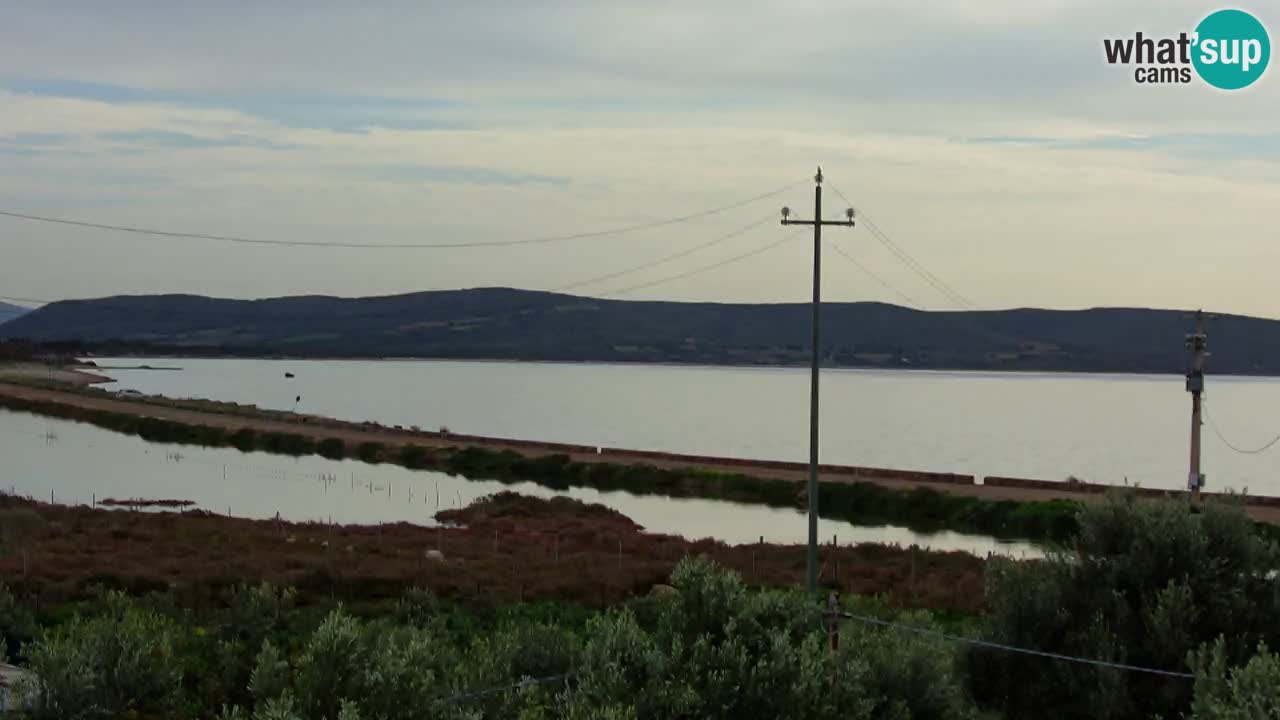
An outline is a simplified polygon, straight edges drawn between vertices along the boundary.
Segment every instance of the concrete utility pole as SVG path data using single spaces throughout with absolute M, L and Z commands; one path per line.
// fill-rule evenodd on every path
M 1198 310 L 1195 314 L 1195 332 L 1186 336 L 1185 344 L 1191 354 L 1190 365 L 1186 378 L 1186 389 L 1192 396 L 1191 432 L 1190 441 L 1190 467 L 1188 477 L 1188 488 L 1193 506 L 1200 502 L 1200 492 L 1205 483 L 1205 477 L 1201 470 L 1202 395 L 1204 388 L 1204 376 L 1203 371 L 1207 345 L 1203 312 Z
M 819 437 L 819 402 L 821 275 L 821 230 L 824 225 L 853 227 L 854 223 L 854 212 L 851 208 L 846 210 L 845 219 L 838 221 L 822 220 L 822 172 L 820 166 L 815 177 L 814 215 L 812 220 L 794 220 L 790 218 L 790 208 L 782 207 L 782 225 L 812 225 L 814 229 L 811 360 L 809 474 L 807 487 L 808 501 L 808 542 L 806 572 L 806 586 L 810 593 L 816 592 L 818 567 L 817 558 L 817 548 Z

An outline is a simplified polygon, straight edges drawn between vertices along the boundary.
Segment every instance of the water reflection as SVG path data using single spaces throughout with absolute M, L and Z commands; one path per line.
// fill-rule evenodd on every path
M 67 503 L 90 504 L 95 500 L 132 498 L 190 500 L 205 510 L 244 517 L 326 521 L 367 524 L 404 521 L 435 526 L 434 514 L 439 510 L 462 507 L 478 498 L 504 489 L 541 497 L 563 495 L 602 504 L 622 512 L 651 532 L 672 534 L 694 539 L 708 537 L 736 544 L 754 542 L 803 543 L 807 532 L 804 515 L 795 511 L 706 500 L 643 496 L 578 488 L 560 491 L 530 483 L 508 484 L 491 481 L 474 481 L 435 472 L 413 471 L 395 465 L 371 465 L 351 460 L 336 461 L 314 456 L 296 458 L 228 449 L 156 444 L 85 425 L 0 410 L 0 457 L 4 458 L 0 487 L 17 493 Z M 988 537 L 946 532 L 924 535 L 899 527 L 868 527 L 823 520 L 820 537 L 844 543 L 881 542 L 984 554 L 991 552 L 1027 557 L 1040 554 L 1028 543 L 1003 543 Z
M 119 382 L 109 387 L 180 397 L 206 397 L 290 410 L 300 395 L 299 411 L 357 421 L 368 420 L 434 429 L 443 425 L 462 433 L 722 456 L 807 461 L 808 371 L 800 368 L 745 368 L 491 362 L 183 359 L 179 360 L 99 360 L 103 365 L 180 365 L 181 371 L 107 370 Z M 1177 489 L 1185 485 L 1188 405 L 1182 376 L 827 370 L 823 371 L 822 454 L 827 463 L 1057 480 L 1072 476 L 1098 483 Z M 1280 379 L 1214 377 L 1211 381 L 1214 415 L 1225 435 L 1241 445 L 1260 446 L 1277 432 L 1273 409 L 1280 401 Z M 1238 455 L 1210 434 L 1203 445 L 1204 463 L 1213 490 L 1247 489 L 1256 494 L 1280 495 L 1280 452 Z

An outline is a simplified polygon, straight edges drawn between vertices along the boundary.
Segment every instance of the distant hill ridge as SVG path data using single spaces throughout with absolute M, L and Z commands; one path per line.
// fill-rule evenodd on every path
M 10 321 L 28 312 L 29 308 L 23 307 L 2 302 L 0 302 L 0 324 Z
M 618 361 L 780 365 L 803 364 L 808 356 L 810 309 L 808 304 L 738 304 L 608 300 L 502 287 L 358 298 L 304 296 L 242 301 L 189 295 L 121 296 L 50 304 L 0 326 L 0 338 L 24 338 L 43 343 L 67 343 L 96 351 L 297 356 L 482 358 L 569 361 Z M 918 311 L 879 302 L 823 304 L 823 346 L 828 365 L 853 367 L 1178 373 L 1185 369 L 1183 339 L 1192 323 L 1183 311 L 1108 307 L 1074 311 L 1028 309 L 952 312 Z M 1226 315 L 1210 323 L 1211 372 L 1238 374 L 1280 374 L 1280 320 Z

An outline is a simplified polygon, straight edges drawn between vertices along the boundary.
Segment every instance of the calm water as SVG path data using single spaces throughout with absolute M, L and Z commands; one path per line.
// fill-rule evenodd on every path
M 560 492 L 527 483 L 515 485 L 467 480 L 433 472 L 411 471 L 397 466 L 326 460 L 317 456 L 297 458 L 224 449 L 155 444 L 85 425 L 0 410 L 0 490 L 65 503 L 86 504 L 109 497 L 193 500 L 202 509 L 244 517 L 271 518 L 278 512 L 287 520 L 330 520 L 341 523 L 410 522 L 434 526 L 433 515 L 440 509 L 460 507 L 481 496 L 507 489 L 535 496 L 566 495 L 616 508 L 652 532 L 681 535 L 693 539 L 710 537 L 736 544 L 754 542 L 762 535 L 770 542 L 803 543 L 807 527 L 804 515 L 792 511 L 701 500 L 677 499 L 578 489 Z M 822 521 L 822 537 L 836 536 L 840 542 L 885 542 L 985 554 L 988 550 L 1022 557 L 1039 554 L 1031 545 L 998 543 L 991 538 L 950 533 L 921 535 L 896 527 L 859 527 L 840 522 Z
M 752 369 L 624 365 L 415 361 L 97 360 L 101 364 L 182 366 L 182 371 L 109 371 L 119 387 L 178 397 L 204 397 L 290 410 L 300 394 L 299 410 L 329 416 L 435 429 L 445 425 L 456 432 L 633 448 L 800 461 L 807 459 L 808 377 L 804 369 Z M 1181 376 L 959 373 L 836 370 L 823 372 L 822 460 L 835 463 L 1059 480 L 1071 475 L 1098 482 L 1178 489 L 1186 485 L 1190 401 Z M 1226 437 L 1239 446 L 1260 446 L 1280 431 L 1280 380 L 1209 377 L 1206 405 Z M 1280 495 L 1280 448 L 1256 456 L 1233 453 L 1205 427 L 1204 462 L 1210 489 L 1247 488 L 1254 493 Z

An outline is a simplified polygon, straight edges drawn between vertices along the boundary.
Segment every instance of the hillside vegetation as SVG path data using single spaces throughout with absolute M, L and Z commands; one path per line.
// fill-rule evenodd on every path
M 13 320 L 29 312 L 28 308 L 23 307 L 2 302 L 0 302 L 0 324 Z
M 810 310 L 807 304 L 729 304 L 606 300 L 542 292 L 489 288 L 363 298 L 290 297 L 248 301 L 184 295 L 125 296 L 54 303 L 0 326 L 0 338 L 22 338 L 104 352 L 365 357 L 486 358 L 561 361 L 623 361 L 787 365 L 807 362 Z M 878 303 L 831 303 L 824 306 L 824 350 L 829 365 L 902 368 L 1140 372 L 1183 372 L 1185 359 L 1183 340 L 1192 322 L 1180 311 L 1114 308 L 1068 311 L 1027 309 L 933 313 Z M 1212 323 L 1213 351 L 1212 370 L 1219 373 L 1280 374 L 1280 320 L 1223 315 Z
M 35 604 L 0 583 L 0 647 L 38 678 L 25 688 L 35 719 L 199 717 L 245 720 L 425 720 L 430 718 L 623 719 L 883 718 L 908 720 L 1188 718 L 1192 720 L 1250 720 L 1276 717 L 1280 662 L 1267 648 L 1279 642 L 1276 545 L 1258 537 L 1236 507 L 1211 505 L 1195 514 L 1180 502 L 1145 502 L 1120 493 L 1102 504 L 1081 508 L 1077 537 L 1043 561 L 989 560 L 981 614 L 952 617 L 898 608 L 868 597 L 842 599 L 843 621 L 834 626 L 824 603 L 793 590 L 760 589 L 709 559 L 691 556 L 676 563 L 664 586 L 604 609 L 549 603 L 496 606 L 475 597 L 455 601 L 439 597 L 430 581 L 379 603 L 342 604 L 319 593 L 235 583 L 213 604 L 184 603 L 172 587 L 142 596 L 88 586 L 77 604 Z M 510 497 L 471 511 L 469 520 L 522 515 Z M 587 522 L 626 523 L 609 512 L 585 507 L 571 513 Z

